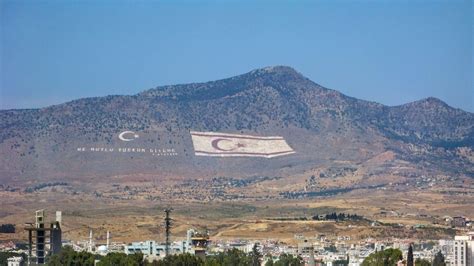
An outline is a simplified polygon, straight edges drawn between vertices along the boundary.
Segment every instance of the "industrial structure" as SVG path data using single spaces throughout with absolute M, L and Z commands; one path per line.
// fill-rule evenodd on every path
M 45 264 L 45 258 L 47 254 L 56 254 L 61 251 L 62 243 L 62 237 L 61 222 L 62 216 L 60 211 L 56 211 L 56 220 L 53 222 L 51 222 L 49 227 L 45 227 L 45 220 L 46 216 L 44 210 L 39 210 L 35 212 L 35 223 L 27 223 L 24 229 L 28 231 L 28 265 L 32 264 L 33 254 L 33 249 L 35 252 L 36 264 Z M 49 232 L 49 240 L 48 238 L 48 234 Z
M 165 252 L 166 256 L 170 255 L 170 237 L 171 233 L 172 219 L 170 218 L 170 214 L 172 210 L 171 208 L 167 208 L 164 210 L 165 214 L 164 224 L 165 226 Z

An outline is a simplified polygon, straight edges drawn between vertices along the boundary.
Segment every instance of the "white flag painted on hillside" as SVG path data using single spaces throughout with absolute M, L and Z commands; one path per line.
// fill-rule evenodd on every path
M 257 136 L 211 132 L 202 132 L 190 131 L 196 156 L 238 157 L 261 157 L 270 158 L 296 153 L 287 143 L 283 137 L 277 136 Z

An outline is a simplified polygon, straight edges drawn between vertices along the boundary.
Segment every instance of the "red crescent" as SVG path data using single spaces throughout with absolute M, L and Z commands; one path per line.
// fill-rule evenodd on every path
M 238 148 L 224 149 L 223 149 L 219 147 L 219 143 L 222 141 L 231 141 L 232 143 L 232 140 L 220 138 L 216 138 L 218 139 L 214 139 L 211 143 L 212 147 L 217 150 L 222 151 L 232 151 L 236 149 Z

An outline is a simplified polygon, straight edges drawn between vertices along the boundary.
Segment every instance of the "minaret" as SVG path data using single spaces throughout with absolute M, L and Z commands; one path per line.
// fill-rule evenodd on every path
M 107 247 L 107 250 L 109 250 L 110 240 L 110 231 L 107 231 L 107 245 L 106 243 Z
M 56 211 L 56 222 L 58 222 L 61 226 L 62 220 L 62 212 L 60 211 Z
M 93 243 L 92 242 L 93 233 L 92 229 L 90 229 L 89 242 L 89 250 L 87 251 L 92 252 L 92 247 Z

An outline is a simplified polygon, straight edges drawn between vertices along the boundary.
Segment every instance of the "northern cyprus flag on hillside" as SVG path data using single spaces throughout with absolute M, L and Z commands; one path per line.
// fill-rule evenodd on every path
M 277 136 L 257 136 L 234 134 L 211 132 L 202 132 L 190 131 L 196 156 L 238 157 L 261 157 L 270 158 L 296 153 L 287 143 L 283 137 Z

